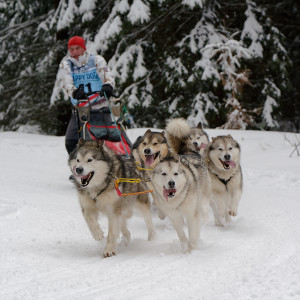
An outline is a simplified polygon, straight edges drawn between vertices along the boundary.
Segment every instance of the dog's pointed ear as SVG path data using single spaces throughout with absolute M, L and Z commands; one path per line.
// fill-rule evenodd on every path
M 103 146 L 104 144 L 104 141 L 102 140 L 97 140 L 97 146 L 100 150 Z
M 203 129 L 202 123 L 200 121 L 197 126 L 197 128 L 202 129 Z
M 160 161 L 164 160 L 166 156 L 167 155 L 163 155 L 161 152 L 159 155 L 160 156 L 158 156 Z
M 84 144 L 85 140 L 82 138 L 80 138 L 78 142 L 78 146 L 80 146 Z
M 175 162 L 179 162 L 180 160 L 180 156 L 177 154 L 176 153 L 173 157 L 175 161 Z
M 162 131 L 161 133 L 163 136 L 164 138 L 165 136 L 165 131 Z
M 149 133 L 151 133 L 151 129 L 148 129 L 146 132 L 146 134 Z
M 228 133 L 227 138 L 232 139 L 233 139 L 231 135 L 229 134 Z
M 214 141 L 216 138 L 217 137 L 212 137 L 212 141 Z

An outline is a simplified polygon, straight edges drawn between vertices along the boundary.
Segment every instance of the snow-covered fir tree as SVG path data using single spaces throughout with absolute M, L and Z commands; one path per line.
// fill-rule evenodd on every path
M 300 106 L 294 98 L 298 89 L 292 85 L 297 76 L 291 77 L 292 63 L 295 53 L 288 50 L 284 35 L 273 23 L 268 4 L 276 1 L 245 0 L 241 1 L 185 0 L 118 0 L 114 1 L 86 0 L 59 0 L 49 3 L 21 0 L 5 0 L 0 6 L 0 36 L 1 42 L 0 63 L 0 73 L 4 79 L 0 86 L 3 97 L 0 106 L 0 125 L 2 130 L 16 130 L 22 125 L 37 125 L 46 133 L 62 134 L 71 108 L 59 85 L 58 63 L 67 52 L 67 41 L 73 35 L 81 35 L 87 40 L 87 48 L 104 56 L 112 69 L 117 83 L 116 91 L 125 101 L 138 126 L 164 127 L 167 120 L 174 117 L 186 117 L 192 126 L 200 121 L 207 127 L 266 129 L 278 129 L 286 124 L 287 96 L 298 111 Z M 297 119 L 291 115 L 289 130 L 297 130 Z M 286 5 L 284 10 L 289 11 L 291 6 Z

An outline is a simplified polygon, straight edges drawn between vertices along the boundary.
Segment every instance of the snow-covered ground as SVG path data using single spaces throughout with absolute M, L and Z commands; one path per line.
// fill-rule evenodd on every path
M 214 227 L 212 220 L 201 228 L 201 239 L 198 249 L 189 255 L 183 253 L 176 234 L 169 220 L 160 220 L 154 211 L 153 217 L 158 239 L 154 241 L 146 241 L 147 233 L 141 216 L 137 214 L 128 222 L 133 238 L 128 246 L 120 244 L 117 256 L 106 258 L 102 257 L 105 241 L 97 242 L 92 239 L 81 213 L 75 189 L 68 179 L 70 172 L 67 165 L 67 156 L 64 146 L 64 137 L 58 137 L 12 132 L 0 132 L 1 181 L 0 196 L 0 299 L 102 299 L 249 299 L 300 299 L 300 157 L 295 154 L 289 157 L 294 148 L 285 140 L 285 135 L 292 141 L 300 140 L 300 134 L 272 132 L 206 130 L 211 136 L 230 133 L 241 144 L 244 181 L 244 190 L 238 215 L 230 226 L 223 228 Z M 145 129 L 128 130 L 128 135 L 133 141 L 139 135 L 144 133 Z M 99 221 L 107 233 L 107 221 L 104 216 Z

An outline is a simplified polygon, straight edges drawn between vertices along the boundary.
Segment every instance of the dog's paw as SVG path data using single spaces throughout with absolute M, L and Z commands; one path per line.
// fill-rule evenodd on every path
M 116 254 L 116 252 L 115 251 L 111 252 L 107 251 L 104 251 L 103 256 L 105 258 L 113 256 L 117 255 Z
M 120 242 L 119 241 L 119 246 L 123 247 L 127 247 L 129 244 L 129 242 L 126 237 L 122 236 Z
M 104 237 L 104 233 L 101 229 L 93 232 L 91 232 L 93 237 L 96 241 L 101 241 Z
M 158 215 L 161 220 L 164 220 L 165 219 L 165 215 L 159 210 Z
M 221 222 L 217 221 L 216 223 L 215 221 L 215 226 L 218 227 L 224 227 L 224 224 Z
M 193 247 L 188 247 L 188 248 L 185 252 L 185 254 L 191 254 L 192 251 L 195 250 Z
M 148 229 L 148 241 L 151 241 L 155 239 L 156 237 L 156 231 L 154 229 L 150 229 L 149 231 Z
M 116 255 L 116 253 L 115 249 L 109 248 L 111 247 L 106 247 L 106 248 L 103 254 L 104 258 L 110 257 Z
M 131 238 L 131 235 L 129 231 L 128 233 L 124 234 L 123 235 L 121 238 L 121 243 L 119 244 L 126 246 L 128 246 L 130 242 Z
M 230 216 L 234 217 L 237 216 L 237 212 L 234 211 L 232 210 L 228 212 Z

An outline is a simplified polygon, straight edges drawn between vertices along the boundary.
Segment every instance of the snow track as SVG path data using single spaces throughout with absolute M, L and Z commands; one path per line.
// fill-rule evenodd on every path
M 229 133 L 241 143 L 244 190 L 238 215 L 230 225 L 224 228 L 215 227 L 212 220 L 201 228 L 201 239 L 198 249 L 189 255 L 184 254 L 169 220 L 160 220 L 154 210 L 153 219 L 157 234 L 156 240 L 148 242 L 145 223 L 137 212 L 128 223 L 133 238 L 128 246 L 120 242 L 117 256 L 103 259 L 102 254 L 106 241 L 97 242 L 93 240 L 81 214 L 75 189 L 68 180 L 67 154 L 64 148 L 64 138 L 29 134 L 6 132 L 0 133 L 0 146 L 2 178 L 0 199 L 0 300 L 17 299 L 71 299 L 195 299 L 243 299 L 300 299 L 300 225 L 300 158 L 295 155 L 289 158 L 292 149 L 284 139 L 284 134 L 277 132 L 227 131 L 208 130 L 210 137 Z M 147 129 L 129 130 L 128 136 L 133 140 Z M 107 235 L 107 220 L 103 216 L 99 222 Z M 291 140 L 296 135 L 290 134 Z

